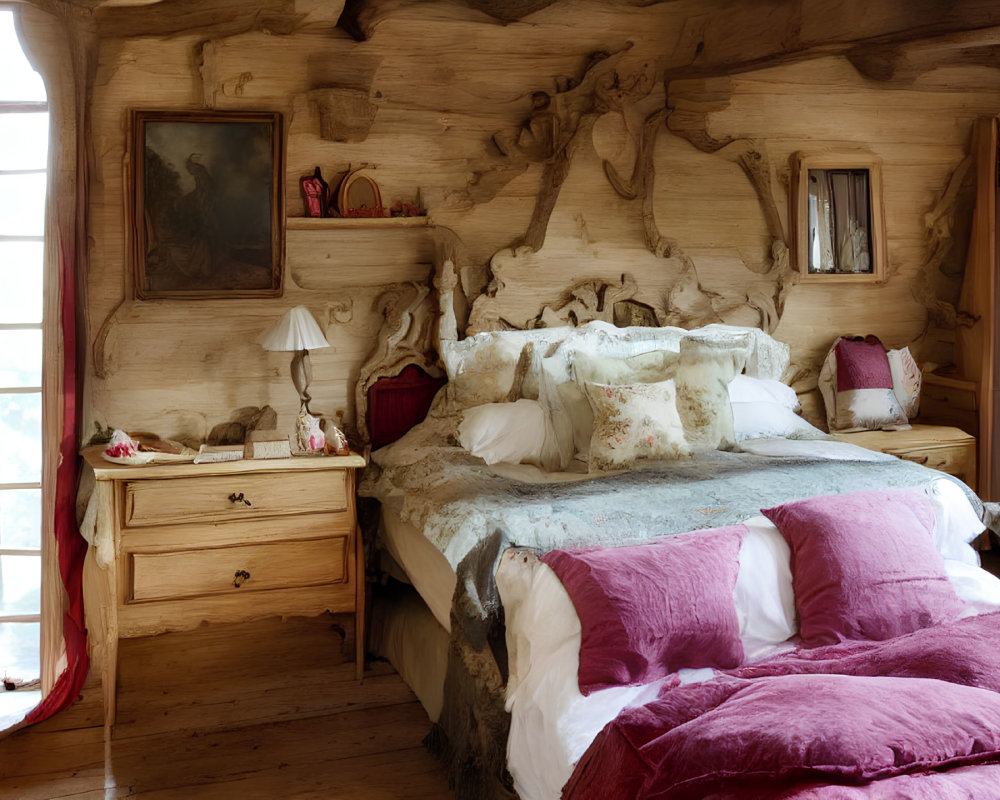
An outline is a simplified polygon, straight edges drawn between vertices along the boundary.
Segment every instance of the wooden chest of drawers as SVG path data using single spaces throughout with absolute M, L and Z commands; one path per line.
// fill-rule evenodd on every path
M 251 460 L 210 464 L 115 465 L 102 459 L 100 447 L 83 452 L 96 478 L 99 523 L 96 536 L 109 537 L 114 557 L 102 565 L 105 590 L 95 644 L 100 647 L 107 727 L 114 724 L 118 639 L 194 628 L 204 622 L 235 622 L 270 616 L 313 616 L 326 612 L 354 613 L 358 679 L 363 670 L 363 552 L 355 515 L 354 470 L 365 463 L 360 456 Z

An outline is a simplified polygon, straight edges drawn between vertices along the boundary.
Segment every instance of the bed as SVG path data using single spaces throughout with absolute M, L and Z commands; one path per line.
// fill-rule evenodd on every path
M 1000 633 L 1000 582 L 981 569 L 969 543 L 992 521 L 994 509 L 955 479 L 917 465 L 832 440 L 795 414 L 795 394 L 780 381 L 788 366 L 788 348 L 759 330 L 713 324 L 690 332 L 679 328 L 620 328 L 594 321 L 576 328 L 494 332 L 440 344 L 448 379 L 424 420 L 398 440 L 375 451 L 359 491 L 380 502 L 379 541 L 390 570 L 410 585 L 380 618 L 373 641 L 414 688 L 435 724 L 429 740 L 448 760 L 458 797 L 545 800 L 599 797 L 811 797 L 819 785 L 832 787 L 819 797 L 993 797 L 980 788 L 999 781 L 1000 716 L 995 717 L 989 638 Z M 842 751 L 819 751 L 838 709 L 871 709 L 877 697 L 893 699 L 871 718 L 886 740 L 836 738 Z M 736 719 L 750 719 L 744 738 L 787 727 L 806 696 L 818 727 L 793 741 L 711 749 L 706 743 L 731 741 Z M 901 730 L 946 730 L 947 703 L 969 712 L 937 739 L 892 738 Z M 811 553 L 809 542 L 826 540 L 824 526 L 845 530 L 843 552 Z M 656 605 L 664 585 L 675 587 L 672 618 Z M 790 522 L 799 503 L 821 521 Z M 948 703 L 922 701 L 916 690 L 928 686 Z M 947 665 L 927 654 L 954 651 L 966 654 Z M 893 530 L 888 554 L 873 532 Z M 826 619 L 823 609 L 844 607 L 843 618 Z M 847 571 L 816 574 L 816 567 L 831 563 Z M 926 676 L 900 667 L 927 661 Z M 839 586 L 853 586 L 846 599 L 829 595 Z M 926 711 L 902 721 L 899 707 Z M 813 598 L 816 584 L 830 591 Z

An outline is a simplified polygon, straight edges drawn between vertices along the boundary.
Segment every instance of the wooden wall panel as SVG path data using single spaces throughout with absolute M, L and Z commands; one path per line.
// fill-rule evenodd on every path
M 284 354 L 264 353 L 255 338 L 294 304 L 307 304 L 325 329 L 333 347 L 313 352 L 313 410 L 353 416 L 353 381 L 376 340 L 382 317 L 375 300 L 391 283 L 430 277 L 433 229 L 288 231 L 284 296 L 271 301 L 133 301 L 127 253 L 128 113 L 129 108 L 273 108 L 285 114 L 287 142 L 285 187 L 288 214 L 302 214 L 298 180 L 319 164 L 330 182 L 348 169 L 367 165 L 387 202 L 419 200 L 433 223 L 452 230 L 461 246 L 460 276 L 472 296 L 484 287 L 493 255 L 509 287 L 502 312 L 524 323 L 580 280 L 633 274 L 649 302 L 669 315 L 673 294 L 694 293 L 703 312 L 737 323 L 761 318 L 746 295 L 774 296 L 778 272 L 768 274 L 774 231 L 732 148 L 706 153 L 660 124 L 655 139 L 652 211 L 660 234 L 676 243 L 673 258 L 656 257 L 643 242 L 642 199 L 627 200 L 611 189 L 600 159 L 609 159 L 625 177 L 640 147 L 645 115 L 683 103 L 674 122 L 718 140 L 749 140 L 765 160 L 775 212 L 787 237 L 790 156 L 800 150 L 864 147 L 883 159 L 890 276 L 886 286 L 791 286 L 776 335 L 789 342 L 805 390 L 835 335 L 847 332 L 875 332 L 891 345 L 917 342 L 927 321 L 926 309 L 912 291 L 930 255 L 924 216 L 935 204 L 967 151 L 971 120 L 1000 110 L 1000 73 L 977 65 L 944 67 L 885 84 L 860 75 L 844 57 L 832 56 L 710 80 L 660 81 L 663 65 L 678 64 L 708 24 L 687 1 L 642 7 L 588 0 L 568 9 L 559 2 L 507 26 L 457 3 L 428 1 L 386 9 L 365 42 L 356 42 L 322 17 L 309 18 L 294 33 L 191 31 L 163 37 L 105 38 L 92 99 L 91 269 L 87 312 L 92 340 L 84 416 L 86 425 L 152 429 L 166 436 L 226 421 L 239 406 L 272 404 L 286 429 L 297 409 Z M 547 92 L 560 112 L 568 79 L 579 80 L 592 51 L 616 54 L 622 77 L 647 71 L 658 77 L 647 96 L 590 119 L 594 127 L 579 139 L 538 253 L 502 253 L 525 235 L 545 175 L 539 162 L 518 166 L 491 141 L 496 133 L 516 133 L 532 111 L 533 93 Z M 363 141 L 341 142 L 321 138 L 319 113 L 310 93 L 332 86 L 363 91 L 378 108 Z

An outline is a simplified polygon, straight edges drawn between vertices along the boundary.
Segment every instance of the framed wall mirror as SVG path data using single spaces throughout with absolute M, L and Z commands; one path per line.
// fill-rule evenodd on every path
M 797 268 L 803 278 L 812 281 L 857 282 L 881 282 L 885 280 L 886 250 L 881 170 L 881 164 L 875 157 L 865 154 L 798 154 L 794 157 L 792 204 L 792 218 L 794 222 Z

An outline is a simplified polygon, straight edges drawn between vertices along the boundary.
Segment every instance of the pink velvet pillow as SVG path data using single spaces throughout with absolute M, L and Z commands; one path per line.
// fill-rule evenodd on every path
M 946 575 L 943 562 L 933 543 L 934 512 L 925 493 L 912 490 L 865 490 L 846 494 L 815 497 L 761 511 L 776 525 L 790 546 L 793 584 L 802 640 L 807 647 L 848 639 L 885 640 L 954 618 L 963 608 Z
M 581 622 L 582 634 L 578 680 L 583 695 L 611 686 L 647 683 L 686 667 L 738 667 L 744 656 L 733 595 L 738 569 L 738 553 L 747 528 L 739 525 L 676 535 L 658 541 L 634 546 L 576 551 L 554 550 L 541 557 L 556 573 L 568 591 Z
M 873 389 L 892 389 L 893 385 L 890 367 L 885 349 L 877 337 L 869 336 L 862 340 L 852 340 L 841 337 L 835 345 L 837 361 L 837 391 Z

